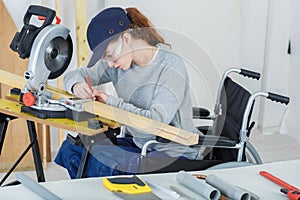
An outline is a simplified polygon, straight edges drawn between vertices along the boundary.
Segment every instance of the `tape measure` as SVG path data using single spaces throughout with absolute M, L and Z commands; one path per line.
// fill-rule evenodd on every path
M 148 199 L 159 200 L 160 198 L 156 196 L 156 195 L 152 193 L 152 190 L 147 183 L 140 178 L 134 175 L 130 177 L 116 177 L 108 178 L 104 177 L 103 179 L 103 183 L 106 188 L 111 191 L 118 196 L 119 196 L 125 199 Z

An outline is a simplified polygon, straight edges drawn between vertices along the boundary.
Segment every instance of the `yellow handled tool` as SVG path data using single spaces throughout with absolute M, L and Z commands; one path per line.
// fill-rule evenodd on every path
M 138 177 L 134 175 L 130 177 L 121 177 L 103 178 L 103 183 L 106 188 L 111 191 L 118 196 L 124 199 L 130 200 L 135 199 L 136 199 L 159 200 L 160 198 L 156 196 L 156 195 L 152 193 L 152 189 L 147 185 L 147 183 Z

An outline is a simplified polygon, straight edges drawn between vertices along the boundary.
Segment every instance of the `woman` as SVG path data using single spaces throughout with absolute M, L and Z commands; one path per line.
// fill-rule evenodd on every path
M 98 101 L 155 120 L 195 133 L 202 134 L 193 126 L 191 98 L 189 92 L 189 78 L 182 58 L 171 51 L 170 47 L 153 27 L 149 20 L 135 8 L 124 9 L 117 7 L 112 7 L 104 10 L 94 17 L 88 27 L 87 36 L 90 47 L 93 51 L 93 55 L 87 67 L 82 67 L 65 75 L 64 82 L 66 89 L 71 93 L 80 98 L 94 98 Z M 92 152 L 93 157 L 88 167 L 95 169 L 95 173 L 91 173 L 87 176 L 103 176 L 119 174 L 132 174 L 137 172 L 138 165 L 136 161 L 143 145 L 148 141 L 155 139 L 155 136 L 131 127 L 126 127 L 126 132 L 130 137 L 117 138 L 117 146 L 110 145 L 107 141 L 102 141 L 95 145 Z M 190 159 L 202 159 L 203 149 L 198 147 L 187 147 L 173 142 L 166 144 L 155 144 L 151 146 L 150 155 L 161 157 L 180 157 Z M 116 90 L 118 98 L 99 90 L 91 90 L 85 80 L 88 75 L 91 80 L 91 85 L 97 85 L 112 82 Z

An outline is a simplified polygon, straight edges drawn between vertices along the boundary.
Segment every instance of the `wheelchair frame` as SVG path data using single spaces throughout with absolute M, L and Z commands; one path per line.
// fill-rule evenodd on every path
M 241 163 L 243 156 L 245 143 L 246 145 L 247 143 L 245 151 L 246 158 L 247 160 L 256 164 L 261 164 L 262 161 L 257 151 L 249 141 L 249 137 L 247 135 L 249 131 L 248 128 L 249 116 L 251 112 L 255 99 L 260 96 L 265 97 L 273 101 L 288 104 L 290 98 L 269 92 L 255 92 L 257 93 L 252 93 L 248 100 L 244 113 L 239 137 L 239 143 L 235 143 L 233 146 L 232 140 L 228 138 L 221 138 L 226 140 L 224 146 L 224 140 L 221 145 L 211 145 L 211 143 L 215 142 L 215 144 L 218 144 L 219 136 L 210 137 L 209 144 L 205 144 L 204 141 L 207 136 L 200 137 L 198 144 L 202 143 L 201 145 L 208 147 L 218 148 L 233 149 L 238 149 L 237 161 Z M 228 68 L 224 73 L 221 79 L 217 95 L 217 100 L 214 109 L 214 115 L 206 115 L 210 112 L 204 109 L 199 112 L 204 111 L 205 115 L 202 118 L 201 113 L 198 119 L 209 119 L 213 120 L 213 128 L 216 124 L 217 118 L 221 116 L 223 111 L 222 107 L 221 98 L 221 94 L 226 78 L 232 73 L 237 73 L 246 77 L 255 79 L 259 80 L 260 74 L 252 71 L 240 68 Z M 140 172 L 143 172 L 148 147 L 153 144 L 161 143 L 155 140 L 146 142 L 142 149 L 140 159 Z

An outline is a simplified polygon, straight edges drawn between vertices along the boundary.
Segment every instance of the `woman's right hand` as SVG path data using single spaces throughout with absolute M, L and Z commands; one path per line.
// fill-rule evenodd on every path
M 94 91 L 91 91 L 87 83 L 83 82 L 79 82 L 79 83 L 74 84 L 73 89 L 73 94 L 77 97 L 82 98 L 84 99 L 93 97 L 92 96 L 92 92 Z

